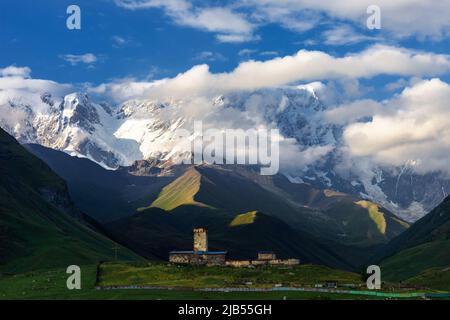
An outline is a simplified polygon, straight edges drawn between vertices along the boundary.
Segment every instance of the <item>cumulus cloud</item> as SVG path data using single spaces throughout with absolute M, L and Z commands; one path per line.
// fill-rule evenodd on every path
M 73 54 L 69 54 L 61 55 L 59 57 L 64 60 L 68 62 L 73 66 L 75 66 L 79 64 L 80 63 L 88 64 L 92 64 L 98 61 L 98 57 L 91 53 L 87 53 L 85 54 L 77 55 Z
M 379 114 L 383 112 L 383 106 L 378 102 L 373 100 L 367 99 L 359 100 L 327 110 L 324 114 L 324 118 L 327 122 L 337 124 L 347 124 L 352 123 L 359 120 Z
M 59 97 L 70 92 L 74 88 L 70 85 L 66 84 L 60 84 L 56 82 L 48 80 L 36 79 L 29 78 L 31 73 L 31 69 L 27 67 L 22 67 L 8 66 L 0 70 L 0 113 L 2 116 L 0 120 L 2 126 L 6 126 L 13 128 L 20 126 L 22 122 L 27 120 L 27 110 L 22 108 L 10 108 L 10 105 L 19 105 L 30 106 L 33 112 L 37 114 L 45 112 L 48 106 L 42 102 L 41 97 L 42 93 L 50 93 L 55 97 Z
M 0 77 L 10 77 L 14 76 L 18 77 L 27 78 L 30 76 L 31 70 L 29 67 L 20 67 L 12 66 L 8 66 L 4 68 L 0 68 Z
M 0 70 L 0 103 L 3 103 L 9 99 L 16 98 L 21 98 L 25 99 L 32 95 L 40 95 L 46 91 L 55 95 L 60 95 L 66 93 L 73 88 L 72 85 L 66 84 L 61 84 L 54 81 L 41 79 L 35 79 L 29 78 L 32 70 L 28 67 L 21 67 L 9 66 Z M 1 72 L 6 69 L 8 71 Z
M 165 80 L 156 80 L 151 82 L 139 81 L 137 79 L 130 77 L 125 78 L 117 79 L 107 83 L 103 83 L 99 85 L 95 86 L 88 86 L 86 89 L 88 92 L 106 97 L 116 102 L 123 102 L 127 100 L 134 99 L 141 99 L 150 98 L 149 93 L 154 86 L 158 86 L 165 82 Z
M 349 154 L 354 157 L 368 158 L 379 165 L 398 166 L 408 163 L 412 164 L 418 173 L 423 173 L 435 171 L 450 173 L 448 162 L 450 155 L 450 128 L 447 123 L 450 116 L 450 85 L 438 79 L 422 81 L 406 89 L 399 95 L 383 103 L 383 108 L 389 109 L 389 112 L 374 115 L 371 121 L 351 124 L 344 130 L 344 140 L 348 148 Z M 362 106 L 365 102 L 360 102 Z
M 240 63 L 233 71 L 225 73 L 211 73 L 207 64 L 195 66 L 189 70 L 174 77 L 151 83 L 125 82 L 102 85 L 105 91 L 109 91 L 117 96 L 114 92 L 127 91 L 129 96 L 134 90 L 136 95 L 156 98 L 173 97 L 183 97 L 195 95 L 214 95 L 239 90 L 251 90 L 263 88 L 280 86 L 300 81 L 308 81 L 369 78 L 380 75 L 415 76 L 419 77 L 440 75 L 450 71 L 450 55 L 421 52 L 392 46 L 375 45 L 361 52 L 348 54 L 342 57 L 335 56 L 319 51 L 301 50 L 294 55 L 274 58 L 266 61 L 256 61 L 252 60 Z M 350 80 L 347 84 L 352 84 Z M 347 89 L 351 91 L 351 86 Z

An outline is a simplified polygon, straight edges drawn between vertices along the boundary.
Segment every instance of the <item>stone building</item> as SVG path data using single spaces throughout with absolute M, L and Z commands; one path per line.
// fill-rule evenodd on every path
M 171 263 L 180 264 L 205 265 L 209 266 L 218 265 L 223 265 L 235 267 L 252 267 L 269 265 L 278 266 L 290 266 L 297 265 L 301 262 L 297 259 L 278 259 L 275 253 L 270 251 L 264 251 L 258 252 L 257 259 L 253 260 L 226 260 L 227 251 L 208 251 L 208 243 L 207 230 L 204 228 L 197 228 L 193 230 L 193 251 L 171 251 L 169 254 L 169 260 Z
M 261 251 L 263 252 L 258 252 L 257 260 L 275 260 L 276 258 L 276 254 L 270 251 Z
M 172 263 L 181 264 L 204 265 L 225 265 L 227 251 L 208 251 L 208 245 L 207 230 L 204 228 L 197 228 L 193 230 L 193 236 L 194 240 L 193 247 L 193 251 L 171 251 L 169 254 L 169 261 Z

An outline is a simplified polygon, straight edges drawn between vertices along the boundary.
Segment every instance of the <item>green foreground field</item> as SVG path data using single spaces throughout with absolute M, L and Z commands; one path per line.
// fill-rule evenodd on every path
M 323 266 L 311 265 L 302 265 L 291 267 L 269 267 L 247 268 L 219 267 L 199 267 L 187 265 L 173 265 L 165 263 L 143 263 L 107 263 L 102 265 L 100 269 L 99 282 L 100 286 L 125 286 L 129 285 L 154 286 L 181 288 L 269 288 L 279 285 L 286 287 L 299 287 L 306 286 L 311 287 L 318 283 L 323 284 L 328 281 L 334 281 L 342 285 L 346 284 L 361 285 L 361 276 L 353 273 L 331 269 Z
M 219 300 L 242 299 L 344 299 L 356 298 L 349 295 L 339 295 L 327 293 L 291 292 L 201 292 L 190 290 L 160 290 L 138 289 L 100 290 L 95 290 L 96 274 L 96 266 L 82 266 L 82 286 L 81 290 L 67 290 L 66 285 L 67 274 L 61 269 L 57 270 L 37 272 L 11 276 L 7 276 L 0 279 L 0 299 L 49 299 L 68 300 L 72 299 L 131 300 L 144 300 L 148 299 L 153 300 L 183 300 L 187 299 L 198 300 L 205 300 L 212 299 Z
M 341 286 L 348 284 L 361 284 L 361 277 L 357 274 L 335 270 L 320 266 L 304 265 L 291 268 L 283 268 L 270 267 L 254 269 L 240 269 L 228 267 L 207 267 L 175 266 L 162 263 L 108 263 L 101 265 L 99 274 L 97 276 L 97 266 L 90 265 L 81 267 L 82 271 L 82 290 L 68 290 L 66 286 L 67 273 L 62 269 L 29 273 L 11 276 L 3 276 L 0 280 L 0 299 L 102 299 L 139 300 L 143 299 L 180 300 L 188 299 L 201 300 L 214 299 L 219 300 L 242 299 L 379 299 L 384 297 L 337 293 L 317 292 L 285 291 L 251 292 L 213 292 L 195 291 L 201 288 L 271 288 L 277 285 L 285 287 L 312 287 L 316 283 L 324 283 L 328 281 L 335 281 Z M 168 289 L 131 288 L 121 288 L 129 286 L 164 287 Z M 120 287 L 115 289 L 105 289 L 109 287 Z M 393 288 L 382 288 L 386 291 Z M 96 286 L 105 288 L 100 290 Z

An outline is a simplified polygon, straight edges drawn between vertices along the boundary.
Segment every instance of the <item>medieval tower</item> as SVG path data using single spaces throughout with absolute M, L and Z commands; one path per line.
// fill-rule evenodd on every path
M 208 249 L 207 228 L 197 228 L 193 230 L 194 240 L 194 249 L 193 247 L 194 252 L 206 252 L 209 250 Z
M 275 265 L 291 266 L 300 264 L 299 259 L 278 259 L 274 252 L 259 252 L 257 260 L 227 260 L 227 251 L 209 251 L 208 248 L 207 228 L 195 228 L 193 231 L 193 251 L 169 251 L 169 259 L 170 263 L 179 264 L 204 265 L 209 266 L 226 266 L 241 267 Z

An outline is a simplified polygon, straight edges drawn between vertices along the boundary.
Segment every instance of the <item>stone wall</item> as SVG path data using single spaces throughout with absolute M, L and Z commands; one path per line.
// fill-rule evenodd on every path
M 202 254 L 198 255 L 194 255 L 199 258 L 197 264 L 208 265 L 225 265 L 226 261 L 226 255 L 224 254 Z
M 271 252 L 260 252 L 259 251 L 257 260 L 275 260 L 276 258 L 276 257 L 275 253 Z
M 251 265 L 251 261 L 249 260 L 227 260 L 226 263 L 227 266 L 238 267 L 247 267 Z
M 205 265 L 211 266 L 214 265 L 225 265 L 226 258 L 226 254 L 208 254 L 186 253 L 171 253 L 168 260 L 172 263 L 179 264 Z
M 300 264 L 300 261 L 297 259 L 274 259 L 272 260 L 227 260 L 225 263 L 226 266 L 237 267 L 249 267 L 254 266 L 252 267 L 263 266 L 271 265 L 276 266 L 291 266 Z
M 272 265 L 296 265 L 300 264 L 300 263 L 299 259 L 276 259 L 272 260 L 269 260 L 269 264 Z
M 191 263 L 193 254 L 191 253 L 171 253 L 169 256 L 169 262 L 177 264 L 186 264 Z

